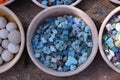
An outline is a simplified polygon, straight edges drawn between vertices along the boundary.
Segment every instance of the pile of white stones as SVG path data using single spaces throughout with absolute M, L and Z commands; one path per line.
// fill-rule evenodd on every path
M 0 64 L 1 66 L 4 62 L 8 62 L 12 60 L 15 54 L 19 52 L 21 39 L 21 35 L 19 29 L 18 31 L 16 23 L 12 22 L 7 22 L 6 18 L 1 16 L 0 17 Z

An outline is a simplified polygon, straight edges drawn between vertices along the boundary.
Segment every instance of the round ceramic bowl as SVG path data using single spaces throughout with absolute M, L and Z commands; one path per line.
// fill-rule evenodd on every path
M 120 4 L 120 0 L 109 0 L 112 2 L 116 4 Z
M 45 6 L 39 3 L 38 0 L 32 0 L 36 5 L 42 8 L 47 8 L 47 6 Z M 75 6 L 81 2 L 83 0 L 76 0 L 75 2 L 70 5 L 71 6 Z
M 113 16 L 114 15 L 119 12 L 120 12 L 120 7 L 119 7 L 115 9 L 105 18 L 105 19 L 102 24 L 101 27 L 99 34 L 99 48 L 102 56 L 105 62 L 114 70 L 120 73 L 120 69 L 118 69 L 117 66 L 116 68 L 114 64 L 109 61 L 105 54 L 103 47 L 102 41 L 102 37 L 104 33 L 105 29 L 105 27 L 108 22 Z
M 27 33 L 27 49 L 30 57 L 34 63 L 38 68 L 51 75 L 61 77 L 70 76 L 78 73 L 82 71 L 90 65 L 90 64 L 93 60 L 96 55 L 98 47 L 98 35 L 97 30 L 95 25 L 89 16 L 81 10 L 74 7 L 62 5 L 63 6 L 56 6 L 50 7 L 44 10 L 37 15 L 32 21 L 29 26 Z M 88 59 L 85 63 L 78 67 L 75 71 L 61 72 L 56 71 L 49 68 L 48 68 L 42 64 L 39 60 L 34 57 L 34 53 L 33 51 L 31 42 L 34 35 L 34 34 L 38 28 L 38 24 L 39 25 L 47 18 L 53 16 L 57 16 L 66 15 L 64 14 L 71 15 L 81 18 L 81 20 L 82 18 L 84 22 L 89 26 L 90 26 L 90 27 L 92 34 L 93 46 L 91 54 L 88 58 Z
M 16 0 L 8 0 L 10 1 L 3 3 L 5 4 L 0 4 L 3 5 L 5 5 L 3 6 L 8 5 L 15 1 Z
M 14 63 L 18 63 L 17 62 L 20 58 L 22 54 L 24 48 L 25 40 L 24 32 L 23 27 L 20 21 L 16 15 L 9 9 L 5 7 L 0 5 L 0 16 L 4 16 L 8 21 L 11 21 L 16 23 L 18 27 L 19 32 L 20 30 L 21 36 L 21 42 L 19 51 L 10 62 L 5 63 L 0 66 L 0 73 L 2 73 L 8 70 L 16 64 Z

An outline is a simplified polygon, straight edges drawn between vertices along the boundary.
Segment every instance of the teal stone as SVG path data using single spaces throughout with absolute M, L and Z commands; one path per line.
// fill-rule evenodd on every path
M 44 47 L 43 50 L 44 53 L 49 55 L 50 53 L 51 55 L 51 51 L 50 48 L 46 47 Z
M 88 57 L 84 57 L 82 56 L 78 59 L 80 60 L 82 64 L 86 62 L 87 58 Z
M 69 66 L 63 66 L 63 71 L 67 72 L 70 68 Z
M 92 51 L 92 48 L 88 48 L 86 52 L 89 54 L 87 55 L 90 55 Z
M 50 65 L 50 61 L 46 60 L 42 63 L 47 67 L 51 66 Z
M 72 71 L 76 70 L 77 66 L 75 65 L 71 65 L 70 68 L 71 72 Z
M 75 55 L 75 51 L 74 50 L 70 50 L 68 53 L 68 56 L 74 57 Z
M 42 44 L 43 43 L 47 43 L 47 40 L 43 37 L 41 37 Z
M 39 58 L 40 57 L 40 53 L 36 53 L 34 54 L 35 58 Z
M 74 57 L 68 56 L 68 59 L 65 64 L 67 66 L 76 65 L 77 63 L 77 61 Z
M 57 64 L 55 63 L 51 63 L 50 66 L 51 69 L 56 70 L 57 68 Z
M 84 32 L 83 34 L 83 38 L 84 42 L 86 42 L 88 38 L 88 34 Z
M 84 31 L 87 33 L 91 30 L 90 29 L 88 26 L 86 26 Z

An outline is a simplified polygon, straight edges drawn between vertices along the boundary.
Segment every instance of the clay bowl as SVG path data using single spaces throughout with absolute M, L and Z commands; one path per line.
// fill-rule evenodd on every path
M 32 0 L 33 2 L 34 3 L 38 6 L 42 8 L 47 8 L 47 6 L 45 6 L 39 3 L 38 0 Z M 70 5 L 71 6 L 75 6 L 79 4 L 82 0 L 76 0 L 75 2 Z
M 20 21 L 16 15 L 9 9 L 5 7 L 0 5 L 0 16 L 4 16 L 7 20 L 7 21 L 11 21 L 16 23 L 18 26 L 18 30 L 19 30 L 21 34 L 21 38 L 20 49 L 19 51 L 10 62 L 2 64 L 0 67 L 0 73 L 2 73 L 8 70 L 14 66 L 20 58 L 22 54 L 24 48 L 25 40 L 24 32 L 23 27 Z
M 106 17 L 101 26 L 99 34 L 99 49 L 101 53 L 102 57 L 107 64 L 114 70 L 115 70 L 115 71 L 120 73 L 120 69 L 119 69 L 112 64 L 108 59 L 105 54 L 103 47 L 102 41 L 102 37 L 105 30 L 105 27 L 108 22 L 112 17 L 114 15 L 120 11 L 120 7 L 119 7 L 115 9 Z
M 88 67 L 93 60 L 96 55 L 98 47 L 98 35 L 97 30 L 95 25 L 89 16 L 81 10 L 74 7 L 62 5 L 63 6 L 56 6 L 50 7 L 44 10 L 37 15 L 32 21 L 29 26 L 27 33 L 27 49 L 30 57 L 36 66 L 43 71 L 51 75 L 61 77 L 70 76 L 78 73 L 82 71 Z M 35 32 L 36 32 L 37 27 L 38 29 L 38 25 L 39 25 L 47 18 L 51 16 L 56 16 L 65 15 L 63 14 L 68 14 L 79 17 L 85 21 L 85 23 L 89 25 L 92 33 L 93 46 L 91 55 L 89 56 L 87 61 L 82 65 L 78 67 L 75 71 L 61 72 L 56 71 L 49 68 L 48 68 L 42 64 L 39 60 L 34 57 L 34 53 L 32 47 L 31 41 Z
M 120 1 L 118 0 L 109 0 L 112 2 L 116 4 L 120 4 Z
M 9 0 L 9 1 L 4 3 L 4 4 L 1 5 L 5 5 L 3 6 L 8 5 L 15 1 L 16 0 Z

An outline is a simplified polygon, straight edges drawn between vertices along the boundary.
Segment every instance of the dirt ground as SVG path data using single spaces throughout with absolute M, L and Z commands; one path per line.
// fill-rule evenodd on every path
M 23 54 L 21 58 L 15 66 L 13 67 L 8 71 L 4 73 L 0 74 L 0 80 L 120 80 L 120 74 L 111 69 L 103 60 L 99 52 L 100 51 L 98 51 L 96 56 L 94 60 L 90 66 L 86 69 L 80 73 L 77 74 L 73 76 L 64 78 L 60 78 L 49 75 L 45 73 L 36 67 L 32 61 L 31 60 L 29 56 L 28 55 L 27 50 L 25 47 Z M 83 0 L 77 7 L 83 10 L 92 18 L 96 25 L 98 30 L 98 32 L 101 25 L 101 24 L 105 18 L 112 10 L 118 6 L 118 5 L 113 4 L 107 0 Z M 42 9 L 34 4 L 33 4 L 32 0 L 17 0 L 12 4 L 11 4 L 8 6 L 7 7 L 11 9 L 20 19 L 23 24 L 25 32 L 26 32 L 30 22 L 34 18 L 36 14 L 40 12 L 40 11 L 44 9 Z

